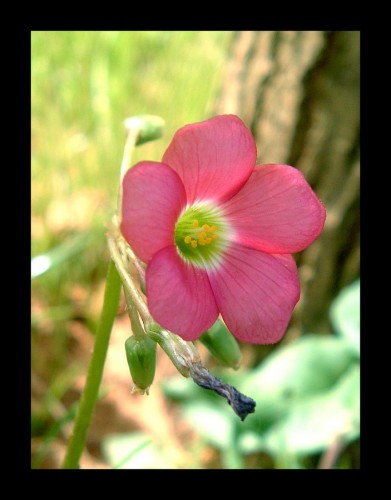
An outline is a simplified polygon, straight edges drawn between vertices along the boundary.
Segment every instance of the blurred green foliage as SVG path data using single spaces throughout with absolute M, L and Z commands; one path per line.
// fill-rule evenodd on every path
M 193 32 L 145 31 L 139 32 L 91 31 L 43 32 L 32 32 L 32 214 L 44 216 L 52 198 L 68 196 L 82 187 L 104 189 L 112 203 L 118 188 L 117 183 L 125 136 L 123 122 L 129 115 L 152 114 L 163 117 L 166 122 L 165 141 L 152 142 L 134 153 L 135 162 L 144 159 L 159 160 L 174 132 L 184 124 L 204 119 L 213 112 L 213 104 L 221 79 L 229 32 Z M 42 242 L 33 240 L 33 255 L 48 248 Z

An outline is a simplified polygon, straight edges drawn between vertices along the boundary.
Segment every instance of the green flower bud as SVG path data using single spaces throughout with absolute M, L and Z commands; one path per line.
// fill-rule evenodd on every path
M 155 373 L 156 363 L 156 344 L 152 339 L 147 336 L 140 339 L 132 336 L 125 341 L 125 347 L 128 364 L 131 376 L 135 385 L 134 390 L 141 394 L 149 393 L 149 388 L 153 381 Z
M 134 128 L 138 129 L 138 134 L 136 142 L 136 145 L 140 145 L 145 143 L 159 138 L 162 136 L 165 123 L 161 117 L 153 115 L 141 115 L 129 117 L 125 121 L 125 127 L 128 129 Z
M 239 367 L 241 356 L 240 348 L 236 340 L 219 318 L 212 327 L 201 335 L 199 339 L 202 342 L 217 361 L 224 366 L 230 367 L 236 369 Z

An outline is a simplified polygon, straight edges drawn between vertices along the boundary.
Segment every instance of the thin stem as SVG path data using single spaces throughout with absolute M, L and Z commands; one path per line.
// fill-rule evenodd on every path
M 139 276 L 140 280 L 141 283 L 145 284 L 145 270 L 142 266 L 138 258 L 137 258 L 132 250 L 129 245 L 124 245 L 124 249 L 127 256 L 134 266 Z
M 129 128 L 123 156 L 120 172 L 120 179 L 118 197 L 117 212 L 120 223 L 121 219 L 122 195 L 122 182 L 125 175 L 130 166 L 131 162 L 131 157 L 133 149 L 135 146 L 139 130 L 137 127 Z
M 145 301 L 141 294 L 133 282 L 126 269 L 123 262 L 122 257 L 119 251 L 118 246 L 114 237 L 110 230 L 107 236 L 110 253 L 125 288 L 126 287 L 132 299 L 132 300 L 140 315 L 145 326 L 150 320 L 151 322 L 151 318 Z
M 118 309 L 121 286 L 121 281 L 112 259 L 109 265 L 103 307 L 100 320 L 95 339 L 94 348 L 88 371 L 87 377 L 73 431 L 67 450 L 63 465 L 63 469 L 73 469 L 79 467 L 79 461 L 84 447 L 91 418 L 94 410 L 98 395 L 100 385 L 112 327 Z
M 141 340 L 143 338 L 147 336 L 146 332 L 145 332 L 140 320 L 139 315 L 135 307 L 131 296 L 128 291 L 126 287 L 124 287 L 124 291 L 127 305 L 127 310 L 129 317 L 131 323 L 132 331 L 135 337 Z
M 178 336 L 170 332 L 159 327 L 153 329 L 152 327 L 148 329 L 148 333 L 151 338 L 160 345 L 160 347 L 164 350 L 180 373 L 185 377 L 189 377 L 190 373 L 190 369 L 194 363 L 200 363 L 201 360 L 198 351 L 193 343 L 185 341 Z
M 319 462 L 318 469 L 333 469 L 337 461 L 339 456 L 343 449 L 344 443 L 344 438 L 343 434 L 338 434 L 335 438 L 330 447 L 326 449 Z
M 145 333 L 139 319 L 138 313 L 143 320 L 144 324 L 151 322 L 147 307 L 141 295 L 126 272 L 121 259 L 120 251 L 115 244 L 115 240 L 109 233 L 108 237 L 110 250 L 112 257 L 109 266 L 103 307 L 95 341 L 86 381 L 75 422 L 73 433 L 67 447 L 63 468 L 78 468 L 80 459 L 85 443 L 90 422 L 96 403 L 103 372 L 111 331 L 118 307 L 121 287 L 121 278 L 126 289 L 128 303 L 132 306 L 132 300 L 138 310 L 131 314 L 133 329 L 140 335 Z M 120 173 L 120 182 L 118 195 L 117 214 L 115 218 L 118 228 L 121 220 L 122 196 L 122 181 L 131 164 L 131 155 L 141 132 L 144 142 L 160 137 L 164 123 L 159 117 L 150 117 L 126 119 L 125 124 L 127 131 L 127 138 Z M 131 307 L 132 312 L 135 307 Z

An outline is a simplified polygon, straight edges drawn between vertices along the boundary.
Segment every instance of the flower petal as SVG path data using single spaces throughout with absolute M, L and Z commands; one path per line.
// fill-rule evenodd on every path
M 284 334 L 291 316 L 294 307 L 300 296 L 300 287 L 296 265 L 291 255 L 272 255 L 238 245 L 233 245 L 229 250 L 219 268 L 214 271 L 208 271 L 209 278 L 219 309 L 226 324 L 231 333 L 243 342 L 258 344 L 268 344 L 278 342 Z
M 249 130 L 239 118 L 233 115 L 223 115 L 201 122 L 188 125 L 178 130 L 174 136 L 163 157 L 162 161 L 175 170 L 183 181 L 189 203 L 201 200 L 221 201 L 226 200 L 233 196 L 247 180 L 255 167 L 257 153 L 254 140 Z
M 270 253 L 294 253 L 302 250 L 312 243 L 319 235 L 322 230 L 325 219 L 325 209 L 309 185 L 300 171 L 287 165 L 270 164 L 257 166 L 247 183 L 234 197 L 223 205 L 222 209 L 228 220 L 235 230 L 235 242 Z
M 174 244 L 174 228 L 177 218 L 186 204 L 186 196 L 182 182 L 176 173 L 166 165 L 155 162 L 140 162 L 126 173 L 123 182 L 122 214 L 121 231 L 126 240 L 132 247 L 137 256 L 147 264 L 155 254 L 162 248 Z
M 149 310 L 157 323 L 180 336 L 185 340 L 193 340 L 197 338 L 206 330 L 211 327 L 216 320 L 219 312 L 211 288 L 206 271 L 188 264 L 180 258 L 175 247 L 171 246 L 160 250 L 153 258 L 147 267 L 146 276 L 146 287 Z

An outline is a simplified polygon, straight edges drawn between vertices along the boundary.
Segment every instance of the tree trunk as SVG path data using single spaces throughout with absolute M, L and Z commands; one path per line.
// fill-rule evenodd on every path
M 321 31 L 265 31 L 261 32 L 236 32 L 232 39 L 227 73 L 217 107 L 217 113 L 234 113 L 241 117 L 253 132 L 258 148 L 258 163 L 287 163 L 301 170 L 326 207 L 327 217 L 323 233 L 312 246 L 297 256 L 302 286 L 302 298 L 295 312 L 293 323 L 306 331 L 330 331 L 329 306 L 337 291 L 359 277 L 359 153 L 360 33 L 356 31 L 325 32 Z

